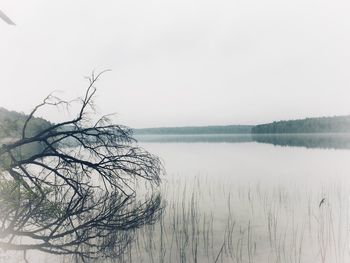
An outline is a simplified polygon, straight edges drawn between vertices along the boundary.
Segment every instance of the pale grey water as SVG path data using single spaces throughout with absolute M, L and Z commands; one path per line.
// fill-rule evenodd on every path
M 161 136 L 151 135 L 136 137 L 143 148 L 161 157 L 164 162 L 168 175 L 177 175 L 183 177 L 199 175 L 206 175 L 218 178 L 229 178 L 233 180 L 254 183 L 258 182 L 265 183 L 285 183 L 292 182 L 305 185 L 315 186 L 322 183 L 350 182 L 350 136 L 342 134 L 338 135 L 315 135 L 306 134 L 302 135 L 284 135 L 280 136 L 266 135 L 256 135 L 260 141 L 253 140 L 252 135 L 165 135 Z
M 167 197 L 171 206 L 196 195 L 200 218 L 213 216 L 213 252 L 198 258 L 206 262 L 214 262 L 222 244 L 225 235 L 229 216 L 228 210 L 232 211 L 236 229 L 236 238 L 231 237 L 231 248 L 225 247 L 225 254 L 220 255 L 220 262 L 350 262 L 349 238 L 350 230 L 349 212 L 350 184 L 350 138 L 348 134 L 292 135 L 285 134 L 280 136 L 268 135 L 198 135 L 187 135 L 183 136 L 171 135 L 139 137 L 140 144 L 163 159 L 167 174 L 165 181 L 167 185 Z M 249 256 L 246 248 L 240 248 L 241 258 L 228 252 L 240 244 L 239 237 L 249 223 L 252 228 L 251 237 L 254 241 L 255 252 Z M 274 231 L 275 241 L 269 237 L 268 228 L 273 224 L 277 225 Z M 175 214 L 187 214 L 180 210 L 172 209 L 170 218 Z M 166 262 L 184 262 L 180 256 L 174 260 L 168 258 Z M 326 198 L 326 205 L 318 206 L 322 198 Z M 242 234 L 242 240 L 247 243 L 247 237 Z M 194 262 L 193 257 L 188 262 Z
M 258 138 L 247 135 L 213 135 L 159 136 L 153 135 L 137 137 L 141 146 L 161 158 L 167 172 L 160 187 L 166 206 L 161 222 L 139 231 L 136 242 L 124 259 L 115 262 L 213 262 L 277 262 L 350 262 L 349 245 L 350 226 L 349 215 L 350 179 L 350 158 L 349 135 L 336 135 L 262 136 Z M 32 251 L 27 256 L 30 262 L 69 262 L 68 258 L 64 259 L 49 255 L 42 255 Z M 8 262 L 11 257 L 13 262 L 20 262 L 21 256 L 16 257 L 3 252 L 0 257 L 0 262 Z M 234 229 L 229 235 L 228 226 L 234 222 Z M 322 198 L 326 198 L 326 203 L 319 208 L 319 203 Z M 194 256 L 194 249 L 198 246 L 198 255 Z M 182 226 L 189 226 L 191 229 L 182 229 Z M 174 221 L 181 229 L 177 229 Z M 195 219 L 190 219 L 193 214 Z

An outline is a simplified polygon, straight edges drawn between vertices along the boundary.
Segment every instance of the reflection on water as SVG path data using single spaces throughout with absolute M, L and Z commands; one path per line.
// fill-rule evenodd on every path
M 231 135 L 227 134 L 200 134 L 196 135 L 138 135 L 134 137 L 141 142 L 148 142 L 171 143 L 192 143 L 201 142 L 216 143 L 225 142 L 232 143 L 247 142 L 251 142 L 252 138 L 250 134 L 235 134 Z
M 28 256 L 26 251 L 38 251 L 56 255 L 66 255 L 78 262 L 100 258 L 119 257 L 133 241 L 136 229 L 146 225 L 153 224 L 158 220 L 162 210 L 160 194 L 153 195 L 142 201 L 138 201 L 132 196 L 126 197 L 116 192 L 98 192 L 85 196 L 71 195 L 67 192 L 61 192 L 57 193 L 47 192 L 46 197 L 27 192 L 17 187 L 15 182 L 2 180 L 0 186 L 0 248 L 4 251 L 24 251 L 23 260 L 30 262 L 39 262 L 38 257 Z M 7 258 L 6 262 L 17 262 Z
M 74 260 L 97 258 L 96 262 L 175 262 L 237 262 L 276 262 L 280 263 L 297 262 L 348 263 L 350 259 L 350 206 L 349 202 L 350 190 L 349 168 L 350 150 L 327 151 L 323 149 L 350 149 L 348 135 L 272 135 L 148 136 L 138 137 L 141 145 L 163 159 L 167 175 L 160 187 L 160 195 L 145 196 L 145 200 L 126 199 L 112 193 L 96 195 L 87 201 L 62 195 L 49 199 L 56 201 L 48 203 L 29 195 L 24 195 L 12 190 L 13 185 L 1 183 L 0 196 L 0 244 L 3 249 L 14 249 L 27 251 L 26 257 L 29 262 L 73 262 L 71 254 L 79 256 Z M 16 258 L 6 250 L 0 251 L 0 262 L 24 262 L 22 253 Z M 141 185 L 138 190 L 142 193 L 151 193 Z M 59 254 L 68 254 L 67 258 L 59 259 Z M 106 261 L 106 256 L 116 256 Z M 166 202 L 164 209 L 161 200 Z M 272 147 L 278 145 L 287 147 Z
M 349 231 L 350 223 L 349 204 L 350 188 L 350 168 L 349 164 L 350 150 L 341 150 L 309 149 L 305 147 L 275 147 L 271 144 L 253 142 L 243 143 L 163 143 L 148 142 L 141 145 L 163 158 L 168 174 L 161 193 L 167 201 L 167 206 L 159 222 L 138 235 L 139 250 L 134 247 L 132 259 L 124 262 L 231 262 L 242 263 L 251 262 L 266 263 L 270 262 L 283 263 L 301 262 L 342 263 L 350 263 L 350 236 Z
M 286 146 L 293 146 L 311 148 L 338 149 L 350 149 L 350 134 L 290 134 L 270 135 L 266 135 L 260 134 L 262 135 L 252 134 L 252 140 L 261 143 L 267 143 L 275 145 Z
M 217 134 L 210 134 L 206 135 L 139 135 L 135 137 L 141 142 L 177 143 L 196 143 L 200 142 L 215 143 L 233 143 L 252 142 L 265 143 L 282 146 L 293 146 L 311 148 L 338 149 L 350 149 L 350 134 L 234 134 L 230 135 L 224 134 L 225 135 Z

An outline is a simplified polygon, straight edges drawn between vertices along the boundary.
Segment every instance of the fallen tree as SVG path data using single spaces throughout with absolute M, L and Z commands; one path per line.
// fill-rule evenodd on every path
M 20 138 L 13 142 L 0 146 L 0 223 L 0 238 L 4 240 L 0 244 L 3 249 L 22 250 L 36 249 L 46 252 L 61 254 L 76 254 L 82 259 L 99 256 L 109 248 L 113 248 L 117 254 L 116 243 L 120 249 L 128 242 L 130 236 L 125 232 L 153 222 L 157 218 L 162 208 L 159 195 L 152 195 L 148 200 L 136 201 L 135 184 L 139 179 L 158 185 L 163 169 L 159 158 L 139 147 L 133 138 L 131 129 L 124 126 L 113 124 L 106 115 L 94 122 L 91 114 L 95 112 L 94 97 L 96 91 L 95 84 L 101 75 L 91 75 L 87 90 L 83 97 L 69 102 L 50 95 L 34 108 L 25 121 L 20 133 Z M 69 108 L 73 104 L 79 104 L 79 110 L 74 118 L 45 127 L 36 133 L 28 133 L 28 128 L 39 110 L 48 106 Z M 18 237 L 26 237 L 27 243 L 18 243 Z

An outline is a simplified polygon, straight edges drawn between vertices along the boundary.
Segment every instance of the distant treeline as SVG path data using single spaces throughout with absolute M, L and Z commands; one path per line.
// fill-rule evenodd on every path
M 22 134 L 22 130 L 28 115 L 14 111 L 10 111 L 0 107 L 0 145 L 4 143 L 15 140 L 21 138 Z M 25 158 L 39 152 L 47 147 L 43 143 L 33 142 L 17 149 L 17 150 L 14 154 L 16 158 Z M 26 130 L 26 136 L 29 137 L 35 135 L 46 128 L 50 127 L 52 124 L 48 121 L 44 119 L 40 118 L 33 118 L 28 124 Z M 3 164 L 4 160 L 0 160 L 0 166 Z
M 249 133 L 258 134 L 275 134 L 279 133 L 283 134 L 288 133 L 350 133 L 350 115 L 348 116 L 325 117 L 315 118 L 309 118 L 297 120 L 281 121 L 253 126 L 254 125 L 237 125 L 215 126 L 172 127 L 154 128 L 134 129 L 135 135 L 141 135 L 145 134 L 156 135 L 170 135 L 175 134 L 179 135 L 192 134 L 245 134 Z
M 232 125 L 210 126 L 171 127 L 134 129 L 134 135 L 167 135 L 216 134 L 270 134 L 303 133 L 350 133 L 350 115 L 346 116 L 325 117 L 317 118 L 309 118 L 297 120 L 281 121 L 253 126 L 254 125 Z M 24 124 L 28 116 L 23 113 L 8 110 L 0 107 L 0 142 L 10 138 L 12 139 L 19 138 Z M 42 118 L 33 118 L 28 125 L 26 134 L 29 136 L 33 135 L 53 124 Z
M 309 118 L 297 120 L 281 121 L 260 125 L 257 125 L 252 128 L 252 133 L 268 134 L 273 133 L 335 133 L 346 133 L 350 132 L 350 116 L 339 116 L 335 117 Z
M 157 134 L 161 135 L 170 134 L 184 134 L 182 135 L 189 134 L 243 134 L 250 133 L 253 126 L 249 125 L 229 125 L 225 126 L 216 126 L 184 127 L 174 127 L 154 128 L 134 129 L 134 135 L 151 134 Z
M 6 138 L 17 138 L 21 136 L 23 126 L 28 116 L 23 113 L 21 113 L 14 111 L 10 111 L 4 108 L 0 107 L 0 140 Z M 33 118 L 29 123 L 26 129 L 26 135 L 29 136 L 34 135 L 40 131 L 52 125 L 49 121 L 41 118 Z

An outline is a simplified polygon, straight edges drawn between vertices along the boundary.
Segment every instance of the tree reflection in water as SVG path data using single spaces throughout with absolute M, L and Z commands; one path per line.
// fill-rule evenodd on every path
M 329 149 L 350 149 L 350 138 L 349 134 L 344 133 L 340 133 L 326 134 L 328 133 L 320 134 L 314 134 L 309 134 L 252 134 L 253 141 L 260 143 L 264 143 L 271 144 L 279 146 L 289 146 L 310 148 Z
M 52 192 L 48 192 L 46 197 L 27 192 L 26 190 L 20 189 L 15 181 L 2 181 L 0 193 L 0 218 L 1 222 L 0 235 L 0 247 L 5 250 L 37 250 L 54 254 L 65 255 L 73 255 L 82 260 L 100 257 L 118 257 L 131 242 L 136 229 L 147 224 L 152 224 L 158 219 L 162 211 L 162 207 L 160 195 L 156 194 L 144 201 L 136 201 L 135 197 L 121 195 L 116 192 L 103 192 L 86 195 L 82 197 L 75 195 L 69 196 L 68 192 L 59 194 Z

